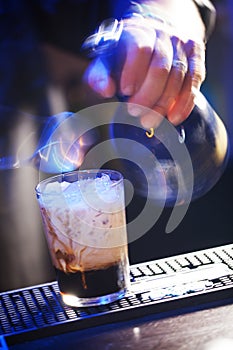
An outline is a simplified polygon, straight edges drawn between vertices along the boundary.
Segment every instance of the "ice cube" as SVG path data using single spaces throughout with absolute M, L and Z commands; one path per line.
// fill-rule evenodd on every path
M 64 181 L 60 184 L 62 191 L 65 191 L 67 187 L 69 187 L 71 183 L 67 182 L 68 181 Z
M 104 190 L 105 191 L 109 190 L 112 183 L 109 176 L 107 174 L 103 174 L 102 176 L 95 179 L 95 185 L 97 192 L 101 194 Z
M 95 179 L 95 184 L 96 192 L 99 198 L 102 202 L 102 204 L 105 203 L 113 203 L 119 199 L 119 195 L 117 189 L 118 188 L 114 186 L 114 183 L 107 174 L 103 174 L 102 177 L 98 178 Z
M 50 183 L 49 183 L 46 185 L 45 192 L 43 193 L 48 194 L 56 194 L 61 192 L 61 187 L 60 183 L 56 182 L 52 182 Z
M 71 183 L 63 182 L 64 183 L 63 187 L 64 185 L 63 193 L 65 197 L 65 199 L 69 201 L 70 202 L 76 202 L 80 201 L 80 188 L 78 184 L 78 182 Z

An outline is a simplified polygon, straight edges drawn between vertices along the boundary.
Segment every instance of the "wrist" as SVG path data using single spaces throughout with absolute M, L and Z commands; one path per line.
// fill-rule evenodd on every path
M 197 7 L 193 1 L 194 0 L 132 0 L 129 9 L 125 13 L 124 18 L 128 18 L 137 16 L 141 16 L 151 21 L 154 25 L 155 29 L 160 29 L 162 22 L 171 35 L 177 36 L 184 41 L 191 40 L 200 42 L 205 40 L 205 27 Z

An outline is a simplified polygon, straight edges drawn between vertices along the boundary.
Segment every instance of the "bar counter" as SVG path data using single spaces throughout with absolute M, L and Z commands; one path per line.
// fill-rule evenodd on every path
M 30 342 L 19 344 L 9 347 L 10 350 L 19 350 L 64 349 L 75 350 L 79 349 L 86 350 L 117 350 L 121 349 L 146 350 L 233 350 L 233 303 L 230 302 L 225 305 L 215 304 L 206 304 L 199 308 L 188 308 L 166 313 L 156 314 L 132 320 L 94 327 L 40 339 Z

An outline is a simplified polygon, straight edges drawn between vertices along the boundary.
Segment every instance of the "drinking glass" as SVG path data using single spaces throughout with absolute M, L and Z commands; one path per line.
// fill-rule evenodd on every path
M 41 181 L 36 188 L 36 193 L 40 209 L 49 250 L 56 273 L 58 284 L 64 303 L 75 307 L 91 306 L 109 303 L 122 297 L 126 294 L 130 287 L 127 236 L 125 212 L 124 183 L 122 175 L 114 170 L 80 170 L 54 176 Z

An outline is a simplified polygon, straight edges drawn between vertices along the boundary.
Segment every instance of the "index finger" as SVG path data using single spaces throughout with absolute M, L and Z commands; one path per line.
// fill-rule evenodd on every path
M 153 53 L 151 59 L 150 64 L 148 68 L 147 73 L 139 89 L 129 100 L 129 102 L 151 108 L 154 106 L 161 96 L 166 86 L 172 64 L 173 50 L 169 35 L 163 32 L 156 31 L 157 36 Z M 130 111 L 133 115 L 138 116 L 138 110 L 135 114 L 134 111 Z M 140 72 L 140 65 L 138 69 Z M 137 74 L 137 71 L 134 72 Z

